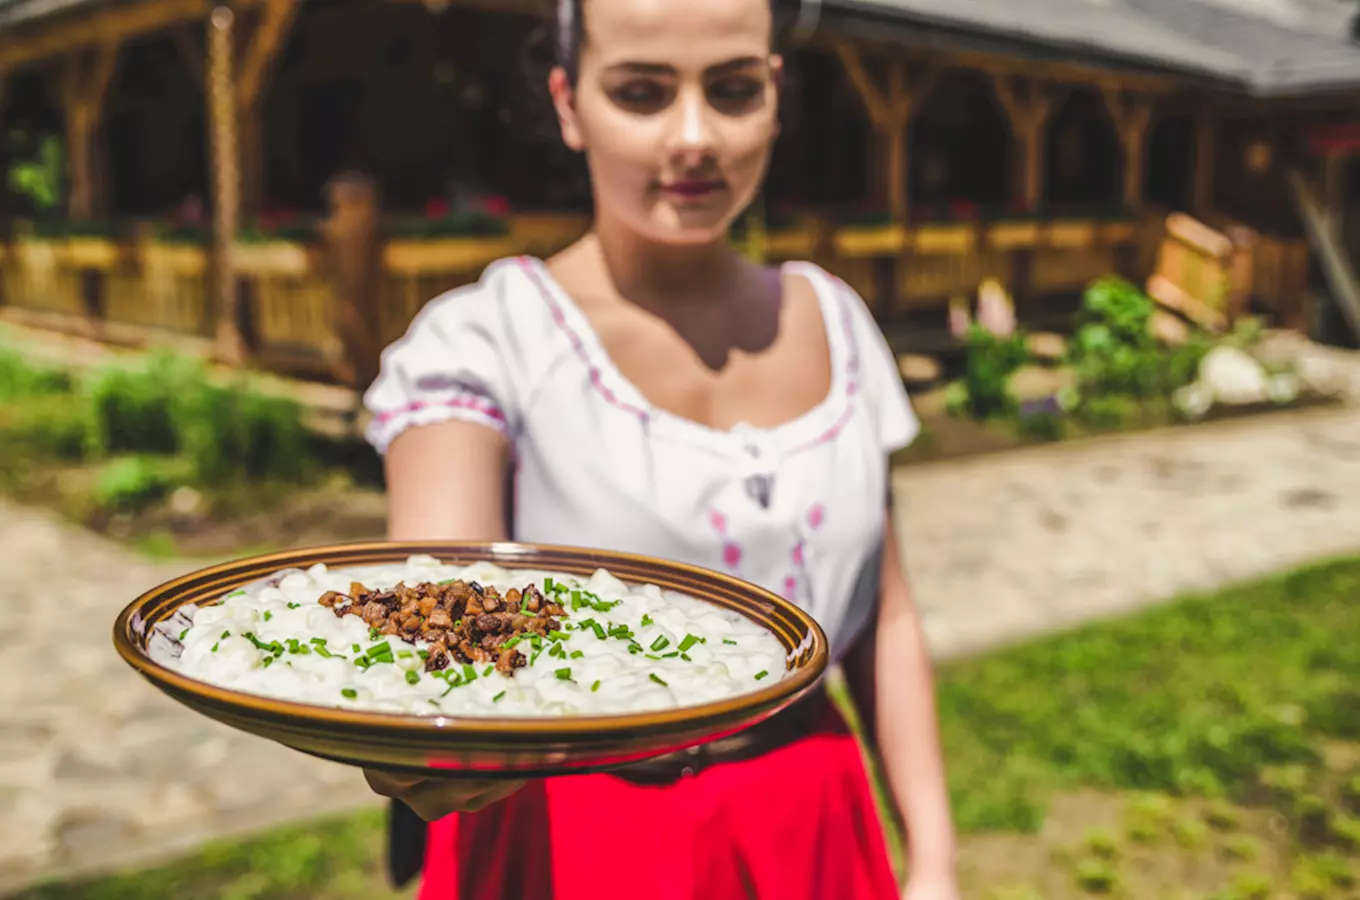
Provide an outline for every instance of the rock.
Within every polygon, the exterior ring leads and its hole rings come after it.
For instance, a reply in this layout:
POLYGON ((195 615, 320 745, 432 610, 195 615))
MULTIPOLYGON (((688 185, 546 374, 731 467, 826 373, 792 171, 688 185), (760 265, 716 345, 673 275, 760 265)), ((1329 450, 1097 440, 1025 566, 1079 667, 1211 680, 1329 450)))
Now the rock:
POLYGON ((184 517, 190 517, 201 511, 203 507, 203 497, 201 493, 188 485, 176 488, 170 496, 169 503, 171 510, 177 515, 184 517))
POLYGON ((1076 375, 1070 368, 1055 368, 1033 365, 1020 367, 1011 377, 1009 384, 1010 389, 1018 401, 1038 400, 1056 396, 1066 389, 1076 385, 1076 375))
POLYGON ((902 354, 897 357, 898 368, 904 381, 909 384, 920 385, 933 383, 939 381, 942 376, 942 367, 938 360, 932 357, 914 354, 902 354))
POLYGON ((1040 360, 1047 362, 1059 362, 1065 357, 1067 348, 1066 339, 1061 335, 1053 333, 1041 332, 1030 334, 1025 341, 1030 354, 1040 360))
POLYGON ((1254 358, 1243 350, 1229 346, 1219 346, 1210 351, 1201 362, 1198 378, 1215 400, 1230 405, 1247 405, 1267 402, 1270 398, 1269 379, 1263 366, 1254 358))
POLYGON ((1184 320, 1177 316, 1164 310, 1155 310, 1149 322, 1149 332, 1156 339, 1167 346, 1178 346, 1187 342, 1190 336, 1190 328, 1184 320))

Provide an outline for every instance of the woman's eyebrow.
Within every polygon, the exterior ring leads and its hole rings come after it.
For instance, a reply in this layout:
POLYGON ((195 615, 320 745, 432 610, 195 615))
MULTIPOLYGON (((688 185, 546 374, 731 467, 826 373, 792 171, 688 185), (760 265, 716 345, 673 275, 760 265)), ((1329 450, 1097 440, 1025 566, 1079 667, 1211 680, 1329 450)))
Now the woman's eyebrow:
MULTIPOLYGON (((609 71, 618 71, 630 74, 658 76, 675 76, 678 72, 677 68, 669 64, 638 61, 624 61, 607 66, 609 71)), ((721 75, 761 65, 765 61, 760 57, 751 56, 732 59, 706 67, 705 75, 721 75)))

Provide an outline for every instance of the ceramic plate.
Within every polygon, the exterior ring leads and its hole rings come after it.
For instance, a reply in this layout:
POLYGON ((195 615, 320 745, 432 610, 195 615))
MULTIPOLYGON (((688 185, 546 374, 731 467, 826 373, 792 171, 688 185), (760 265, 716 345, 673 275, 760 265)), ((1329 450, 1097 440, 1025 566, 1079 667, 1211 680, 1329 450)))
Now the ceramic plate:
POLYGON ((233 727, 336 762, 412 774, 461 772, 480 777, 536 777, 606 770, 714 740, 756 724, 793 703, 813 688, 827 667, 827 637, 809 615, 781 597, 733 577, 692 566, 629 554, 515 543, 377 542, 337 545, 258 556, 202 569, 154 588, 136 599, 117 617, 113 636, 118 653, 160 690, 191 709, 233 727), (504 568, 559 572, 585 578, 601 567, 631 585, 653 584, 738 613, 768 629, 787 650, 786 677, 749 693, 707 704, 624 715, 515 718, 424 716, 345 710, 237 692, 188 677, 154 661, 146 649, 157 628, 187 604, 210 605, 229 592, 289 570, 304 570, 320 562, 332 569, 399 563, 421 553, 458 567, 486 561, 504 568))

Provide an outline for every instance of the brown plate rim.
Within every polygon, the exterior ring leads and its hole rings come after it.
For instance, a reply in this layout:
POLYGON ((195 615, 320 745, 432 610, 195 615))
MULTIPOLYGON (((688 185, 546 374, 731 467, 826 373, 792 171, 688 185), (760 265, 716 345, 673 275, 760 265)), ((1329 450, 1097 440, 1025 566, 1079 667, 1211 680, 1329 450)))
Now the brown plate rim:
POLYGON ((563 545, 510 541, 451 541, 427 540, 341 542, 244 557, 196 569, 145 591, 125 607, 114 620, 113 633, 115 648, 124 661, 151 681, 215 704, 325 730, 379 730, 417 738, 459 734, 471 737, 579 736, 583 738, 639 729, 649 730, 691 727, 707 720, 722 719, 767 709, 802 695, 825 673, 829 656, 827 637, 814 618, 797 605, 760 586, 709 568, 639 554, 563 545), (236 569, 279 563, 272 571, 306 567, 325 560, 317 558, 304 564, 306 558, 353 552, 390 552, 394 559, 421 554, 435 556, 464 553, 500 558, 499 566, 519 555, 529 560, 540 554, 559 554, 601 561, 599 567, 609 569, 606 559, 687 573, 755 596, 784 611, 806 627, 812 645, 809 660, 766 688, 705 704, 646 712, 603 716, 557 717, 495 717, 417 716, 411 714, 344 709, 262 696, 213 685, 181 674, 152 660, 132 638, 132 620, 147 606, 192 581, 229 574, 236 569))

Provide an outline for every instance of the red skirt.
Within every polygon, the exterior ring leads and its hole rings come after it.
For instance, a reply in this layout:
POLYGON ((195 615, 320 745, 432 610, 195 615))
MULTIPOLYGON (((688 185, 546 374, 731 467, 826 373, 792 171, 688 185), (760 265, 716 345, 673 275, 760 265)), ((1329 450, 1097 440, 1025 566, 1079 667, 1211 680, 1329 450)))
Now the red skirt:
POLYGON ((667 786, 639 786, 609 775, 570 776, 532 783, 510 798, 476 814, 452 815, 431 825, 420 900, 895 900, 899 896, 860 748, 837 711, 830 709, 822 725, 809 735, 755 759, 719 764, 667 786))

